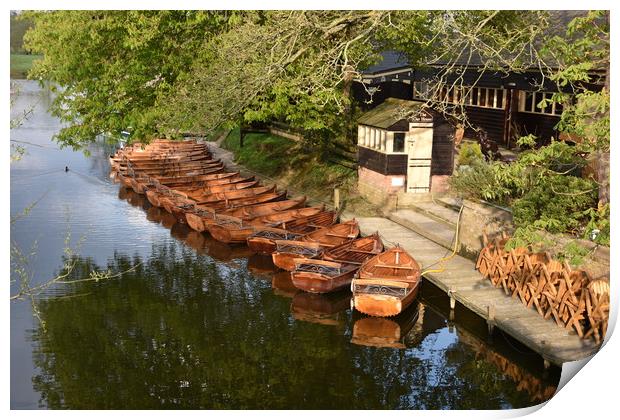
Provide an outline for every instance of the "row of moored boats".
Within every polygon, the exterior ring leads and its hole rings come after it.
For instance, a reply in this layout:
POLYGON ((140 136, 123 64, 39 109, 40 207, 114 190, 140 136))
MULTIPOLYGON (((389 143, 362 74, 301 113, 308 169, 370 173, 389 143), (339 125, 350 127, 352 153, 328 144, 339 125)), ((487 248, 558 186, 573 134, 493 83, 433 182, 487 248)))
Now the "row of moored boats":
POLYGON ((393 316, 402 312, 416 297, 420 283, 420 268, 415 259, 399 246, 386 249, 378 233, 360 238, 360 229, 356 220, 339 222, 337 213, 322 206, 306 206, 306 197, 288 198, 287 192, 278 190, 277 185, 263 186, 253 177, 244 177, 238 172, 227 171, 223 163, 213 157, 206 144, 192 141, 155 140, 147 145, 135 144, 119 150, 110 158, 113 176, 123 185, 132 189, 139 194, 145 194, 151 204, 164 209, 197 232, 208 232, 219 241, 232 244, 247 244, 252 251, 261 254, 270 254, 276 266, 291 273, 291 279, 295 287, 310 293, 328 293, 350 287, 353 293, 352 304, 360 312, 375 316, 393 316))

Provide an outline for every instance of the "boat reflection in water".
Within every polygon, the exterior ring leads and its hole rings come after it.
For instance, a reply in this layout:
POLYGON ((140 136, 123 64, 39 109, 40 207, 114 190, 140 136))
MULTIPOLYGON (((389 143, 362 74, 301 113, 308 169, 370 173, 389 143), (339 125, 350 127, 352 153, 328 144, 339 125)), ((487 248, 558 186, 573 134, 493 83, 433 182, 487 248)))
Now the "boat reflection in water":
POLYGON ((132 189, 121 186, 119 189, 118 198, 125 200, 134 207, 138 207, 147 210, 151 207, 147 200, 145 196, 135 193, 132 189))
POLYGON ((273 274, 278 271, 278 268, 274 265, 272 260, 271 255, 253 254, 248 258, 248 262, 247 267, 253 274, 260 275, 269 275, 273 274))
POLYGON ((424 319, 424 308, 420 303, 415 303, 396 317, 391 318, 364 316, 354 311, 354 322, 351 343, 359 345, 374 347, 390 347, 403 349, 407 347, 405 344, 405 338, 410 332, 417 336, 423 336, 422 320, 424 319))
POLYGON ((291 277, 291 273, 287 271, 278 271, 272 275, 272 290, 275 295, 284 297, 288 298, 292 298, 300 291, 293 285, 291 277))
POLYGON ((299 291, 294 295, 291 304, 291 311, 295 319, 300 321, 304 321, 326 325, 340 326, 344 326, 346 319, 345 311, 350 308, 351 291, 343 290, 335 293, 319 294, 310 293, 299 291))
POLYGON ((209 255, 215 260, 222 262, 229 262, 236 259, 244 258, 248 258, 254 254, 246 247, 232 246, 219 242, 214 239, 207 234, 201 233, 194 230, 184 224, 177 222, 170 231, 176 230, 185 234, 179 234, 178 239, 201 255, 209 255))

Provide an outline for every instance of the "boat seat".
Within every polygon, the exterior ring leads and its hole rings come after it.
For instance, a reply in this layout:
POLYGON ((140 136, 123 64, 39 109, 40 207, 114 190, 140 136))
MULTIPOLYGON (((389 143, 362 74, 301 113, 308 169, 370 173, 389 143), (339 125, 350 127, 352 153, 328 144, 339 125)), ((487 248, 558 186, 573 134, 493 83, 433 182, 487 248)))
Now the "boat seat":
POLYGON ((397 265, 383 264, 375 264, 374 267, 380 268, 399 269, 413 269, 410 267, 397 265))

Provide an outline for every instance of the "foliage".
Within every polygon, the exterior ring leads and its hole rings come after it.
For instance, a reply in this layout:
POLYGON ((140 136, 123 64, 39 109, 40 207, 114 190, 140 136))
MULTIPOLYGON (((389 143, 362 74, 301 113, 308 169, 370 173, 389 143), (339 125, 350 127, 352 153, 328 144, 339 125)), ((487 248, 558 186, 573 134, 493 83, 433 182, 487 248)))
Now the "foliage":
POLYGON ((489 201, 502 205, 508 204, 509 200, 513 193, 511 188, 506 185, 502 184, 501 179, 505 178, 506 166, 505 164, 497 162, 474 161, 469 167, 460 167, 449 180, 452 190, 464 197, 489 201))
POLYGON ((593 181, 571 176, 561 175, 554 175, 543 178, 523 195, 515 200, 512 206, 514 221, 517 226, 529 225, 535 228, 540 228, 552 233, 571 232, 569 233, 584 235, 578 230, 585 224, 584 212, 596 204, 597 187, 593 181))
POLYGON ((56 136, 61 145, 79 148, 94 140, 96 134, 109 133, 116 135, 131 126, 133 135, 142 138, 155 132, 160 110, 156 105, 157 99, 171 89, 179 75, 188 71, 203 41, 227 26, 235 12, 184 11, 74 11, 30 12, 25 15, 35 22, 35 28, 25 33, 26 48, 44 55, 43 59, 35 64, 30 76, 40 80, 48 80, 59 87, 51 110, 53 114, 69 124, 56 136))
POLYGON ((590 208, 584 211, 584 216, 588 221, 585 227, 585 237, 595 241, 597 243, 609 246, 610 244, 610 207, 609 203, 602 205, 600 202, 598 208, 590 208))
POLYGON ((467 142, 461 145, 460 148, 458 158, 458 164, 461 165, 473 166, 483 161, 484 159, 479 143, 467 142))
POLYGON ((566 33, 554 37, 549 40, 542 53, 550 58, 554 65, 554 70, 549 71, 550 77, 565 93, 554 94, 553 100, 563 104, 564 108, 558 128, 567 133, 575 135, 580 139, 579 146, 581 150, 589 152, 596 150, 608 151, 610 144, 610 123, 609 118, 610 96, 609 88, 610 46, 610 34, 609 11, 599 10, 590 12, 585 16, 578 16, 569 23, 566 33), (573 90, 574 94, 570 95, 566 88, 573 90))
MULTIPOLYGON (((601 232, 605 232, 605 210, 592 212, 596 205, 598 186, 593 180, 577 176, 586 163, 582 155, 573 147, 563 142, 552 141, 551 145, 521 153, 516 161, 511 164, 479 161, 468 168, 457 171, 450 181, 453 190, 464 197, 489 201, 501 205, 512 207, 514 221, 517 228, 517 240, 530 239, 533 244, 541 238, 536 237, 535 232, 542 229, 552 233, 569 233, 586 238, 600 225, 601 232)), ((604 233, 596 239, 600 243, 604 243, 606 237, 604 233)))
POLYGON ((202 47, 204 54, 196 60, 191 71, 180 79, 176 89, 162 103, 166 113, 166 124, 172 128, 179 126, 193 130, 212 129, 221 125, 236 124, 241 116, 248 122, 277 120, 309 132, 308 139, 314 141, 334 138, 346 131, 346 124, 351 118, 350 88, 353 81, 363 66, 377 58, 371 43, 374 32, 385 23, 388 12, 350 11, 272 11, 248 16, 242 23, 217 37, 204 43, 202 47))

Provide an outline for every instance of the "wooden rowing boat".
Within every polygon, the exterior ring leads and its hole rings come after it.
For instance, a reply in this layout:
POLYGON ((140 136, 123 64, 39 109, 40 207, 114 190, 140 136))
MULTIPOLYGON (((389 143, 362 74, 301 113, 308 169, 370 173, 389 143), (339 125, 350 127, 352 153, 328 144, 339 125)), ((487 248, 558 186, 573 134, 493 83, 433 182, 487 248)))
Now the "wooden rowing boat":
POLYGON ((377 232, 373 235, 348 241, 323 253, 322 259, 313 259, 303 258, 294 260, 295 268, 291 275, 293 283, 297 288, 310 293, 329 293, 349 286, 353 277, 363 262, 383 251, 383 244, 377 232))
MULTIPOLYGON (((213 185, 208 184, 200 189, 200 191, 210 191, 213 193, 236 190, 240 190, 257 186, 258 182, 257 180, 245 181, 248 180, 253 179, 253 177, 247 178, 238 176, 230 178, 214 181, 212 182, 218 182, 213 185)), ((188 190, 186 187, 179 187, 176 189, 169 188, 165 186, 161 186, 158 188, 153 186, 146 190, 147 197, 153 206, 163 207, 160 200, 165 197, 169 197, 180 196, 186 198, 191 198, 188 191, 194 191, 195 189, 188 190)))
POLYGON ((183 223, 186 223, 186 214, 193 212, 198 208, 202 211, 212 212, 215 214, 226 210, 255 205, 280 201, 286 198, 287 192, 285 191, 279 192, 275 191, 253 196, 229 200, 225 200, 212 203, 208 206, 197 206, 193 205, 185 206, 169 205, 170 201, 163 203, 166 210, 174 214, 177 219, 183 223))
POLYGON ((206 159, 188 161, 160 162, 155 162, 149 161, 148 163, 136 164, 122 164, 115 170, 124 173, 135 171, 147 173, 178 172, 186 170, 199 169, 209 165, 220 163, 220 159, 214 159, 204 158, 206 159))
POLYGON ((306 196, 298 198, 268 203, 248 206, 225 210, 217 214, 213 211, 205 211, 198 206, 193 213, 186 213, 186 219, 189 226, 196 231, 203 232, 207 230, 207 226, 219 223, 218 217, 223 216, 228 216, 233 217, 247 221, 257 217, 275 213, 281 211, 302 207, 305 204, 306 196))
MULTIPOLYGON (((198 198, 190 197, 184 194, 170 195, 166 201, 162 203, 168 211, 174 213, 174 210, 185 212, 193 210, 196 205, 215 209, 239 207, 233 203, 247 203, 242 199, 249 199, 258 197, 268 193, 274 193, 276 189, 276 185, 264 186, 247 189, 224 191, 207 195, 203 195, 198 198)), ((258 204, 251 201, 244 205, 254 204, 258 204)))
POLYGON ((188 183, 203 181, 214 179, 210 176, 223 172, 224 168, 223 163, 200 175, 172 177, 153 177, 147 176, 138 180, 134 178, 131 179, 131 185, 134 190, 135 191, 140 194, 144 194, 148 185, 152 184, 154 179, 163 185, 167 185, 173 187, 178 184, 182 185, 188 183))
POLYGON ((274 192, 276 189, 276 184, 269 186, 262 186, 244 189, 223 191, 221 192, 205 194, 194 194, 189 197, 196 203, 194 204, 208 206, 220 202, 243 198, 248 198, 257 196, 266 193, 274 192))
MULTIPOLYGON (((405 339, 416 324, 420 318, 420 305, 413 304, 400 314, 392 318, 374 317, 363 317, 359 318, 354 321, 351 343, 369 347, 392 348, 404 349, 408 347, 405 339)), ((419 325, 418 329, 422 331, 422 325, 419 325)))
POLYGON ((232 217, 220 216, 218 224, 208 226, 211 235, 217 240, 228 243, 246 243, 249 236, 260 230, 274 226, 284 225, 287 220, 291 220, 297 217, 297 220, 305 220, 323 211, 324 206, 319 207, 311 207, 288 210, 254 218, 248 221, 232 217))
POLYGON ((172 184, 161 184, 157 179, 151 178, 151 182, 147 188, 155 188, 158 192, 166 193, 173 191, 178 195, 187 196, 187 193, 192 191, 206 188, 210 189, 215 186, 223 185, 233 183, 250 181, 254 179, 254 177, 245 178, 240 176, 238 172, 222 172, 210 176, 210 179, 204 180, 183 182, 179 182, 172 184))
MULTIPOLYGON (((276 251, 276 240, 298 240, 304 235, 334 224, 337 217, 335 211, 327 211, 323 210, 315 215, 297 218, 292 218, 292 220, 286 221, 274 227, 263 228, 248 236, 247 241, 248 246, 256 253, 270 255, 276 251)), ((282 212, 280 217, 285 217, 289 215, 282 212)))
POLYGON ((311 294, 313 293, 299 292, 294 295, 291 304, 291 312, 296 320, 325 325, 338 326, 344 326, 346 319, 344 312, 349 308, 350 304, 351 293, 347 290, 343 290, 339 292, 323 295, 311 294))
POLYGON ((288 271, 292 271, 295 267, 294 258, 314 258, 319 256, 324 250, 332 248, 341 244, 348 240, 356 238, 359 234, 359 227, 356 220, 352 220, 323 228, 303 236, 298 240, 276 240, 276 250, 272 255, 273 260, 275 265, 288 271))
POLYGON ((206 164, 199 167, 175 170, 167 170, 145 171, 140 170, 120 171, 118 173, 120 177, 138 180, 139 181, 143 179, 154 178, 168 178, 191 177, 213 173, 212 169, 221 167, 222 163, 218 161, 218 162, 206 164))
POLYGON ((413 257, 406 252, 402 247, 396 246, 366 261, 361 267, 358 273, 358 277, 352 281, 351 288, 353 292, 353 306, 360 312, 374 316, 393 316, 402 312, 416 298, 420 283, 420 267, 413 257))
POLYGON ((191 152, 182 152, 162 153, 143 155, 133 155, 131 156, 123 154, 117 157, 113 157, 110 161, 112 169, 117 170, 129 167, 154 166, 162 166, 168 164, 183 164, 208 160, 212 159, 212 155, 207 151, 193 151, 191 152))

